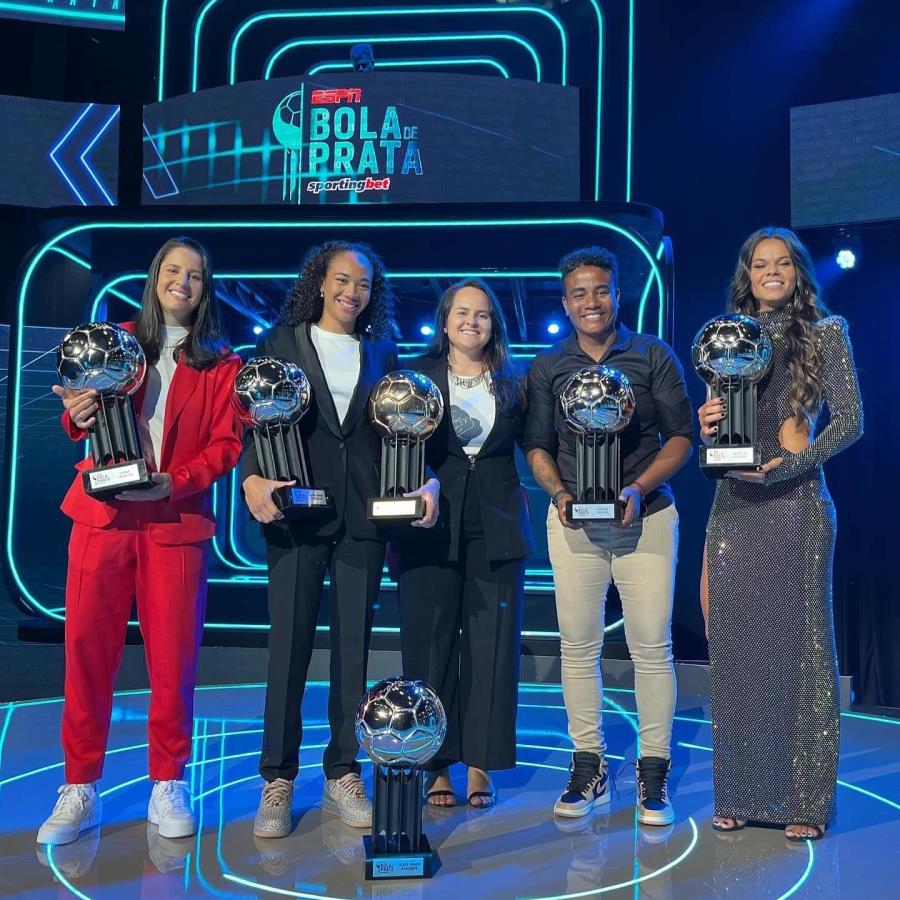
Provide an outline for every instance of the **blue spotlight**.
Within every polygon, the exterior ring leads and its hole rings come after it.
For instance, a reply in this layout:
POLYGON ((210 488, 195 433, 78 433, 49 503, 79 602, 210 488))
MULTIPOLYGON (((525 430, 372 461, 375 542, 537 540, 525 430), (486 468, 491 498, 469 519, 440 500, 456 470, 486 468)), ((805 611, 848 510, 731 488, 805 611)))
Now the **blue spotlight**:
POLYGON ((255 325, 252 330, 255 335, 259 335, 263 333, 264 329, 261 325, 255 325))
POLYGON ((547 332, 552 335, 558 334, 560 330, 560 326, 558 322, 553 321, 547 324, 547 332))
POLYGON ((426 324, 420 326, 419 332, 422 336, 429 337, 433 335, 433 326, 426 324))
POLYGON ((838 266, 843 270, 847 270, 852 269, 856 266, 857 260, 856 254, 850 249, 845 247, 838 250, 835 257, 835 260, 838 266))

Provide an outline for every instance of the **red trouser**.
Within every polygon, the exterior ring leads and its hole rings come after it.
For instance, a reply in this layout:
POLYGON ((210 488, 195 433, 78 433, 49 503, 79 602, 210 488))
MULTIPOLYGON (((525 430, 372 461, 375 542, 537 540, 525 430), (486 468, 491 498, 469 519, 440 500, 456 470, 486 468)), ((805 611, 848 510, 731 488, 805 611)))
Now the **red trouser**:
POLYGON ((206 604, 207 542, 169 546, 154 543, 145 525, 138 524, 133 530, 98 529, 75 522, 69 543, 65 632, 66 668, 62 736, 67 783, 91 783, 101 777, 110 723, 113 689, 124 646, 126 626, 135 596, 151 688, 148 725, 150 780, 180 780, 191 751, 193 700, 198 655, 206 604))

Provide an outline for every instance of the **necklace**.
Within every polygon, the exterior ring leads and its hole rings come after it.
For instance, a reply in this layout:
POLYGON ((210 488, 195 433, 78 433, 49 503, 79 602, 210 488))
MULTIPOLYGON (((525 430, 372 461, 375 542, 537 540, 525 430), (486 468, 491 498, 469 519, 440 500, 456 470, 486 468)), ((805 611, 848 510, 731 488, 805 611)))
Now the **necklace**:
POLYGON ((474 387, 484 380, 486 374, 484 370, 476 376, 467 377, 458 375, 454 373, 448 357, 448 375, 450 379, 456 387, 464 389, 470 389, 474 387))

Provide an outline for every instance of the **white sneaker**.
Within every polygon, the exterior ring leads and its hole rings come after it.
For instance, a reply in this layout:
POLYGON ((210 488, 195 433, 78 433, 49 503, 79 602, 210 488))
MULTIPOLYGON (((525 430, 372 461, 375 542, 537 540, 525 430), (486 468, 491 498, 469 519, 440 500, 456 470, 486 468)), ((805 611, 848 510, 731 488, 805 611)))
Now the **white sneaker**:
POLYGON ((196 833, 196 825, 191 806, 191 799, 187 783, 181 780, 157 781, 153 787, 148 807, 148 821, 158 826, 159 836, 163 838, 178 838, 191 836, 196 833))
POLYGON ((78 784, 65 783, 58 788, 59 797, 50 816, 42 825, 37 836, 37 843, 60 845, 70 843, 76 840, 82 832, 99 824, 101 819, 101 803, 94 783, 78 784))
POLYGON ((326 780, 323 793, 322 810, 337 813, 345 824, 355 827, 372 827, 372 805, 365 792, 365 788, 358 774, 351 771, 340 779, 326 780))
POLYGON ((253 835, 260 838, 284 838, 290 833, 292 826, 292 808, 294 785, 292 781, 282 778, 277 778, 273 781, 266 783, 263 790, 254 822, 253 835))

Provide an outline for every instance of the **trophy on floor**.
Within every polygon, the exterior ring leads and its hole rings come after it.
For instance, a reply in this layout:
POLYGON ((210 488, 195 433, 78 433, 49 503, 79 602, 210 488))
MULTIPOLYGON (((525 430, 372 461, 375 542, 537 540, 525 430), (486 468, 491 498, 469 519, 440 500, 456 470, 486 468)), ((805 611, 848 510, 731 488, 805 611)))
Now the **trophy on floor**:
POLYGON ((397 370, 380 379, 370 393, 369 410, 372 425, 382 436, 380 498, 369 498, 367 506, 368 519, 375 521, 411 521, 424 516, 424 500, 421 496, 408 498, 403 495, 416 490, 425 482, 425 440, 432 435, 443 417, 443 400, 439 389, 431 379, 415 371, 397 370))
POLYGON ((729 470, 754 470, 762 464, 757 434, 757 385, 771 366, 772 346, 770 338, 755 319, 739 314, 717 316, 705 324, 695 336, 692 346, 692 362, 699 376, 706 382, 708 399, 719 395, 725 402, 725 416, 718 424, 718 431, 711 444, 700 446, 700 468, 708 477, 720 478, 729 470))
POLYGON ((621 433, 630 422, 635 406, 634 394, 627 376, 609 366, 591 366, 574 373, 566 383, 560 395, 561 410, 568 427, 576 433, 576 499, 566 503, 567 518, 573 522, 598 522, 621 521, 625 505, 618 499, 623 487, 621 433))
POLYGON ((82 473, 84 489, 88 495, 101 500, 110 499, 121 491, 153 487, 153 483, 141 450, 132 396, 141 386, 147 371, 146 357, 140 344, 132 333, 115 324, 98 322, 79 325, 64 336, 57 349, 57 370, 62 386, 70 390, 80 391, 92 389, 98 392, 95 422, 88 430, 93 468, 82 473))
POLYGON ((311 486, 309 472, 299 426, 300 420, 310 406, 311 390, 307 377, 297 365, 279 357, 256 357, 247 362, 235 376, 231 400, 233 407, 241 422, 252 431, 262 478, 278 481, 295 481, 294 485, 276 488, 272 494, 273 501, 287 519, 330 509, 330 499, 323 490, 311 486))
POLYGON ((355 729, 357 739, 373 761, 373 810, 372 833, 364 837, 366 879, 431 877, 439 866, 439 859, 422 830, 423 766, 438 752, 446 736, 447 720, 441 701, 432 688, 423 681, 393 676, 381 681, 364 695, 358 708, 355 729))

